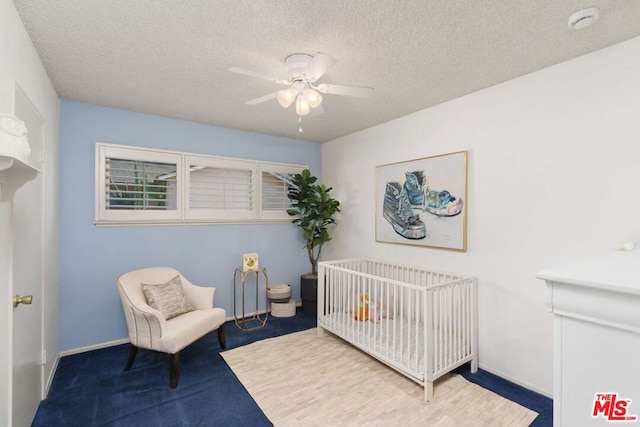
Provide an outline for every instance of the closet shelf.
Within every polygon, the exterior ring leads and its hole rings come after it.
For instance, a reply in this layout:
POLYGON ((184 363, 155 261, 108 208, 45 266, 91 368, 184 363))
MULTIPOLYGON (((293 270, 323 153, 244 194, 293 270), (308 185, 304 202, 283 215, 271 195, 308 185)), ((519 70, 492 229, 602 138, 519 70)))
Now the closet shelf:
POLYGON ((26 183, 36 178, 40 170, 20 159, 15 157, 0 154, 0 184, 2 187, 0 190, 0 201, 4 201, 12 199, 15 191, 26 183))
POLYGON ((0 172, 11 169, 22 170, 31 170, 38 174, 39 170, 33 166, 17 158, 12 156, 2 155, 0 153, 0 172))

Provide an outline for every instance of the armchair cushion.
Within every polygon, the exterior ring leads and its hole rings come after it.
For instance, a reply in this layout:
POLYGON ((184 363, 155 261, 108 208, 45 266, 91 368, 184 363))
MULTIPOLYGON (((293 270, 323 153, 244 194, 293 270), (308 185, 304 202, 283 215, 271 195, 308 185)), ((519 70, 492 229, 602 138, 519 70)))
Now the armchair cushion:
POLYGON ((221 308, 213 308, 205 310, 195 310, 167 321, 162 338, 157 344, 157 348, 161 351, 169 353, 176 353, 191 343, 208 333, 212 329, 212 325, 222 325, 225 321, 225 310, 221 308))
POLYGON ((193 311, 196 309, 189 301, 184 291, 180 276, 178 274, 166 283, 154 284, 141 283, 142 291, 147 301, 148 305, 162 313, 166 320, 168 320, 180 315, 193 311))

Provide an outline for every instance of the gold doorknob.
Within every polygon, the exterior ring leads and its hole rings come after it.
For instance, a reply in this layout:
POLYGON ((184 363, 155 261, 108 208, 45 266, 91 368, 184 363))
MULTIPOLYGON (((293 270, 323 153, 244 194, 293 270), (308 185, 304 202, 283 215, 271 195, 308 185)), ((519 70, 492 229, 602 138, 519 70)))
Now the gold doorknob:
POLYGON ((18 306, 20 304, 31 304, 33 299, 32 295, 26 295, 22 297, 18 295, 16 295, 13 300, 13 306, 14 308, 18 306))

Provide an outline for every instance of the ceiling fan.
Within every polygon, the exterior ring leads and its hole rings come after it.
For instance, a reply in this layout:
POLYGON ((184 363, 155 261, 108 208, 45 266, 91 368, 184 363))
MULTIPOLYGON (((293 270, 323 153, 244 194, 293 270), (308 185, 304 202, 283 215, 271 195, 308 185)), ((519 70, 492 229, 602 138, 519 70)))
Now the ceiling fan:
POLYGON ((373 93, 373 88, 356 86, 340 85, 324 83, 316 84, 317 80, 321 78, 337 60, 329 55, 322 53, 318 53, 314 56, 298 53, 286 57, 284 61, 289 73, 286 78, 271 77, 257 72, 235 67, 228 69, 232 72, 266 80, 290 87, 256 98, 245 103, 253 106, 276 98, 282 107, 287 108, 295 102, 296 113, 299 117, 309 114, 312 109, 320 107, 322 100, 322 94, 330 94, 359 97, 370 97, 373 93))

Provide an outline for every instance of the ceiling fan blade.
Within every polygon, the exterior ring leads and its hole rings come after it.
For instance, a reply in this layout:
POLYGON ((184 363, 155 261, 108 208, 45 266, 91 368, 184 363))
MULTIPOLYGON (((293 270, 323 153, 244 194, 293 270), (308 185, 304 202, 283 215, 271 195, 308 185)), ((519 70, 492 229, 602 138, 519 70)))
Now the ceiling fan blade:
POLYGON ((303 73, 303 77, 310 82, 314 82, 327 72, 330 67, 334 65, 337 61, 336 59, 326 54, 319 52, 314 56, 305 69, 303 73))
POLYGON ((278 83, 285 84, 287 83, 287 81, 260 73, 236 67, 228 68, 229 71, 240 74, 261 79, 278 83))
POLYGON ((374 89, 369 87, 349 86, 344 85, 326 84, 320 84, 316 87, 319 92, 323 93, 357 97, 361 97, 363 98, 372 96, 374 89))
POLYGON ((246 104, 251 105, 255 105, 268 101, 277 97, 277 92, 274 92, 269 94, 246 102, 246 104))

